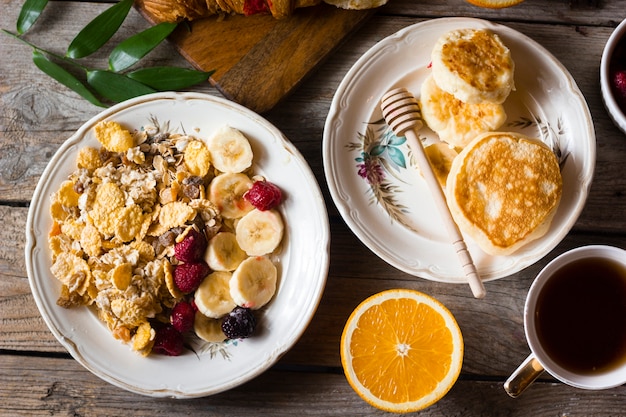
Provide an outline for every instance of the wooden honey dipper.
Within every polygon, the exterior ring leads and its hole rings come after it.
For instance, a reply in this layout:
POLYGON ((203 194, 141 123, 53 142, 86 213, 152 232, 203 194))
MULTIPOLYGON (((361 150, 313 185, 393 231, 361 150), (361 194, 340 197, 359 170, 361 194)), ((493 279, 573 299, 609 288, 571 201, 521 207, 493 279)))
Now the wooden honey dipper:
POLYGON ((416 132, 422 125, 419 106, 413 95, 404 88, 397 88, 387 92, 382 98, 381 107, 385 120, 397 136, 405 136, 412 150, 436 204, 438 210, 441 214, 447 230, 467 278, 474 297, 483 298, 486 292, 461 233, 450 212, 445 195, 434 173, 422 144, 416 132))

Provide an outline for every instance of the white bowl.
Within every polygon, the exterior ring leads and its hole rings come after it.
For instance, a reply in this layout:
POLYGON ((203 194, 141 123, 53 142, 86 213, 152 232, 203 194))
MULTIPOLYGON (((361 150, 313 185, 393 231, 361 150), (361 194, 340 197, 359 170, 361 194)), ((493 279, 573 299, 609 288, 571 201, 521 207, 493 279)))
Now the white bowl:
POLYGON ((125 389, 148 396, 186 398, 211 395, 240 385, 265 371, 296 343, 314 315, 324 289, 329 262, 329 225, 323 197, 314 176, 302 155, 276 128, 263 118, 242 106, 221 98, 195 93, 158 93, 130 100, 105 110, 87 122, 59 148, 42 175, 31 202, 27 220, 25 253, 28 276, 34 298, 45 322, 58 340, 77 361, 100 378, 125 389), (86 308, 63 309, 55 303, 60 293, 60 283, 50 275, 51 259, 46 237, 52 225, 50 214, 50 196, 74 169, 77 153, 85 145, 98 146, 92 127, 101 120, 114 120, 130 127, 139 127, 156 118, 161 123, 171 121, 170 126, 203 138, 225 123, 242 131, 249 138, 255 153, 254 170, 278 185, 286 197, 279 209, 286 223, 283 247, 278 255, 279 277, 277 292, 261 313, 262 331, 247 340, 216 344, 202 343, 193 345, 194 350, 177 357, 153 355, 144 358, 114 338, 93 312, 86 308))
POLYGON ((603 100, 608 113, 615 124, 620 130, 626 134, 626 109, 620 108, 612 92, 610 76, 609 72, 611 60, 618 44, 621 41, 626 44, 626 18, 618 25, 609 38, 606 44, 601 58, 600 71, 600 83, 603 100))

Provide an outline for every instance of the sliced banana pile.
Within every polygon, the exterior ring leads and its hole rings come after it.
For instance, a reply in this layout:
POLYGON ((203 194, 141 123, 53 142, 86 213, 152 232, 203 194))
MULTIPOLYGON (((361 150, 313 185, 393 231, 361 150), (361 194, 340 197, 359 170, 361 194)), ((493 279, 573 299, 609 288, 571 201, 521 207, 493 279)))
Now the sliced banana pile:
POLYGON ((277 269, 270 257, 278 248, 282 240, 284 232, 284 224, 281 214, 275 209, 260 211, 244 198, 245 193, 251 188, 254 182, 250 169, 254 155, 249 141, 240 131, 229 126, 223 126, 206 143, 216 175, 208 187, 208 198, 219 210, 224 220, 222 230, 209 240, 204 259, 213 272, 205 278, 194 294, 194 301, 198 309, 194 323, 194 329, 197 336, 206 341, 213 342, 223 341, 225 337, 220 327, 221 319, 237 306, 249 308, 254 310, 259 309, 268 303, 276 292, 278 273, 277 269))

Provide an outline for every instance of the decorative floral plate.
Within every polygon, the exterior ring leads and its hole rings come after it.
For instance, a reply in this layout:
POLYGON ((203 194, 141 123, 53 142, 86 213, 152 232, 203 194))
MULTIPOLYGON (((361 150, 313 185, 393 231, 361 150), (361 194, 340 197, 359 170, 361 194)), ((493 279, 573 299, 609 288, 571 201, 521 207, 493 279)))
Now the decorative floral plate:
POLYGON ((29 280, 36 303, 47 325, 59 341, 77 361, 99 377, 115 385, 143 395, 181 398, 211 395, 240 385, 265 371, 296 343, 312 318, 323 292, 329 264, 329 229, 327 213, 319 187, 309 167, 297 149, 269 122, 244 107, 221 98, 195 93, 158 93, 131 100, 108 109, 87 122, 59 148, 42 175, 33 197, 27 219, 25 256, 29 280), (78 150, 85 146, 99 146, 91 129, 100 120, 115 120, 126 126, 140 128, 153 120, 168 121, 172 130, 179 129, 200 138, 205 138, 226 123, 240 130, 249 138, 255 155, 253 171, 269 178, 281 188, 285 198, 279 209, 285 221, 285 235, 277 262, 279 273, 277 291, 270 303, 262 309, 259 318, 262 330, 250 338, 222 343, 201 343, 197 339, 182 356, 174 357, 153 354, 143 358, 129 346, 115 339, 93 311, 83 307, 67 309, 56 304, 62 286, 50 273, 51 263, 47 237, 52 225, 50 214, 50 197, 74 169, 78 150))
MULTIPOLYGON (((436 281, 459 283, 467 282, 448 238, 440 215, 436 210, 425 182, 412 162, 405 138, 395 136, 382 117, 380 98, 392 88, 405 87, 418 98, 422 83, 430 72, 430 54, 435 41, 447 31, 462 28, 487 28, 498 34, 511 51, 515 65, 515 89, 504 104, 508 120, 499 130, 519 132, 542 140, 552 148, 560 161, 564 184, 562 200, 547 234, 509 256, 489 256, 470 239, 465 239, 482 280, 490 280, 510 275, 539 260, 558 244, 573 226, 584 206, 592 180, 595 163, 595 135, 591 116, 584 98, 570 74, 548 51, 531 39, 511 28, 479 19, 467 18, 444 18, 430 20, 410 26, 380 41, 362 56, 347 73, 334 96, 324 129, 323 146, 324 168, 331 195, 341 215, 358 238, 378 256, 396 268, 413 275, 436 281)), ((424 127, 419 133, 424 145, 439 141, 435 133, 424 127)))

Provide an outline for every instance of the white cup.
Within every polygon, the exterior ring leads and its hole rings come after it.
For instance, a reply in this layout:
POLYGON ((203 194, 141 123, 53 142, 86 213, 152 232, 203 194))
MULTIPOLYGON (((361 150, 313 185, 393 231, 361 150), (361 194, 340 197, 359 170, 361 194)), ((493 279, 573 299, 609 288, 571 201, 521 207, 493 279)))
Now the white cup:
MULTIPOLYGON (((560 255, 543 268, 532 283, 526 299, 524 313, 524 325, 526 338, 532 352, 523 363, 516 369, 505 383, 504 388, 511 397, 517 397, 545 370, 558 380, 571 386, 584 389, 597 390, 615 387, 626 383, 626 347, 621 343, 622 354, 614 361, 598 370, 591 367, 583 371, 563 361, 563 354, 547 353, 549 342, 542 341, 538 333, 538 327, 544 326, 539 320, 548 315, 546 307, 540 314, 537 305, 546 302, 540 300, 550 291, 555 291, 555 276, 558 280, 569 279, 575 275, 576 270, 583 271, 586 267, 581 262, 591 265, 592 260, 604 260, 603 265, 615 265, 616 274, 607 273, 602 275, 620 276, 622 281, 618 283, 622 290, 610 292, 606 299, 614 298, 615 293, 624 298, 620 300, 622 311, 626 306, 626 251, 615 247, 598 245, 575 248, 560 255), (552 284, 545 290, 548 282, 552 284), (568 273, 564 274, 564 268, 568 273)), ((587 281, 580 279, 581 288, 579 292, 584 302, 592 302, 591 294, 597 294, 592 287, 594 278, 598 283, 601 277, 590 274, 587 281), (590 285, 589 290, 581 285, 590 285)), ((576 284, 572 281, 568 281, 568 286, 560 287, 559 296, 574 298, 576 284)), ((585 311, 585 305, 577 305, 581 312, 585 311)), ((559 342, 569 339, 565 338, 554 338, 559 342)), ((567 327, 569 322, 564 320, 563 328, 567 327)), ((574 318, 579 311, 572 310, 574 318)), ((558 305, 555 303, 545 303, 550 306, 558 305)), ((623 329, 616 334, 625 334, 623 329)), ((568 311, 555 308, 554 311, 568 311)), ((609 286, 603 283, 604 289, 609 286)), ((590 331, 596 331, 597 326, 590 331)), ((569 342, 563 344, 572 346, 569 342)), ((571 353, 571 348, 567 353, 571 353)))

